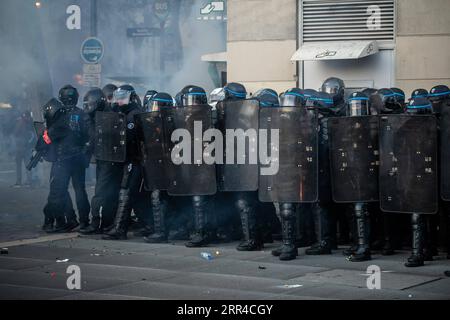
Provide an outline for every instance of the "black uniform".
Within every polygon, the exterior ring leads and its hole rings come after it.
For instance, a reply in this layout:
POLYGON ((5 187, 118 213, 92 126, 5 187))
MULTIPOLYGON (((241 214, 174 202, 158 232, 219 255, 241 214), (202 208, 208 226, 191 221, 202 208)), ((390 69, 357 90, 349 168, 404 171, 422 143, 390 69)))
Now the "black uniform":
MULTIPOLYGON (((223 191, 232 192, 229 197, 233 200, 234 208, 239 214, 241 222, 242 231, 244 238, 242 242, 238 245, 237 250, 242 251, 247 251, 260 250, 263 246, 263 240, 261 226, 261 216, 257 214, 258 204, 258 196, 257 187, 247 188, 254 184, 253 180, 258 175, 257 171, 255 177, 249 177, 244 188, 239 188, 235 185, 226 188, 222 187, 223 191), (250 191, 236 191, 245 189, 250 191)), ((224 87, 225 99, 218 104, 218 125, 222 132, 225 133, 225 125, 226 117, 232 117, 231 113, 241 114, 247 116, 246 112, 250 118, 243 121, 244 126, 253 126, 253 122, 258 121, 258 115, 256 106, 259 102, 251 102, 247 100, 248 105, 244 104, 247 95, 247 91, 243 85, 238 83, 229 83, 224 87), (243 110, 232 110, 237 106, 232 105, 226 109, 221 107, 222 103, 225 107, 228 103, 231 104, 240 102, 244 103, 239 107, 243 110), (251 108, 247 111, 245 110, 251 108)), ((235 171, 229 179, 237 179, 241 178, 235 171)), ((271 90, 270 93, 266 91, 265 93, 274 95, 278 105, 278 95, 271 90)), ((221 176, 222 184, 224 184, 226 178, 221 176)), ((233 123, 232 126, 238 126, 240 123, 233 123)), ((263 90, 259 92, 260 96, 263 95, 263 90)), ((227 165, 224 165, 222 171, 226 169, 227 165)), ((242 184, 239 180, 235 184, 242 184)), ((249 172, 244 173, 249 175, 249 172)), ((229 129, 235 129, 235 127, 229 129)))
POLYGON ((147 209, 150 209, 145 204, 145 200, 140 192, 142 188, 143 179, 139 143, 137 136, 135 121, 135 115, 142 111, 138 97, 133 87, 126 85, 117 89, 114 93, 114 103, 118 105, 119 113, 125 114, 126 122, 126 160, 121 164, 122 174, 121 185, 119 193, 117 211, 113 228, 103 236, 103 239, 112 240, 126 239, 132 211, 133 210, 138 217, 146 217, 148 214, 147 209))
MULTIPOLYGON (((88 228, 80 230, 80 233, 85 234, 101 233, 102 231, 111 227, 113 223, 115 213, 117 210, 118 197, 123 169, 121 165, 113 162, 96 160, 96 180, 95 193, 91 202, 91 223, 88 228)), ((86 114, 86 120, 88 124, 90 140, 89 141, 88 158, 91 159, 95 153, 95 118, 96 112, 113 112, 110 101, 112 97, 112 89, 117 89, 114 85, 108 92, 108 85, 103 91, 97 88, 90 90, 86 95, 84 99, 84 110, 86 114)))
POLYGON ((142 143, 141 145, 143 157, 144 176, 147 189, 151 195, 151 204, 153 215, 153 230, 143 239, 148 243, 166 243, 168 240, 168 225, 167 221, 168 201, 167 191, 168 185, 168 179, 167 175, 168 167, 165 147, 167 143, 163 128, 164 108, 174 108, 174 99, 168 93, 158 93, 154 91, 148 91, 144 100, 144 110, 146 111, 138 116, 138 129, 139 139, 142 143))
POLYGON ((307 102, 307 106, 312 103, 318 109, 319 115, 319 202, 313 206, 313 212, 316 234, 318 242, 304 252, 308 255, 315 255, 330 254, 334 244, 336 244, 333 212, 335 205, 332 201, 331 192, 331 182, 329 152, 329 132, 328 121, 330 117, 339 116, 344 108, 340 105, 336 106, 333 97, 329 94, 325 92, 319 92, 311 97, 307 102))
POLYGON ((56 225, 55 232, 71 230, 76 222, 72 221, 66 221, 64 214, 68 198, 68 186, 71 180, 75 193, 81 227, 86 227, 89 223, 89 217, 90 207, 85 187, 85 176, 86 164, 85 149, 88 138, 88 134, 84 119, 84 112, 75 106, 78 99, 78 94, 73 87, 67 86, 60 90, 60 99, 66 105, 58 111, 59 115, 48 129, 46 134, 52 146, 54 154, 54 160, 51 170, 50 191, 47 204, 44 209, 45 217, 54 217, 56 221, 56 225))

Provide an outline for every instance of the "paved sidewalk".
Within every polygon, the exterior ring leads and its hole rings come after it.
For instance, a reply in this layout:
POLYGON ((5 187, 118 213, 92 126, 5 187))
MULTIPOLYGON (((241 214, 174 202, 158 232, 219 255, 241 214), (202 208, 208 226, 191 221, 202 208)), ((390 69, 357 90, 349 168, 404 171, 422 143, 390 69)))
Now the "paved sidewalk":
POLYGON ((35 239, 26 244, 9 247, 8 254, 0 255, 0 299, 220 299, 390 299, 450 299, 450 278, 444 277, 444 270, 450 270, 450 261, 443 258, 426 264, 423 268, 409 269, 402 266, 409 253, 405 252, 389 257, 374 255, 373 261, 361 263, 348 262, 339 250, 331 256, 306 257, 301 249, 299 259, 289 262, 282 262, 270 255, 270 250, 278 244, 270 244, 261 252, 239 252, 234 249, 235 243, 199 249, 187 249, 181 243, 162 245, 144 244, 139 238, 121 242, 114 242, 88 238, 80 238, 74 235, 62 235, 62 239, 50 241, 46 238, 35 239), (369 264, 381 267, 381 290, 369 290, 366 285, 367 277, 366 271, 369 264), (70 276, 66 271, 70 265, 80 266, 82 288, 78 291, 67 290, 66 280, 70 276), (200 256, 203 251, 214 255, 210 262, 200 256))

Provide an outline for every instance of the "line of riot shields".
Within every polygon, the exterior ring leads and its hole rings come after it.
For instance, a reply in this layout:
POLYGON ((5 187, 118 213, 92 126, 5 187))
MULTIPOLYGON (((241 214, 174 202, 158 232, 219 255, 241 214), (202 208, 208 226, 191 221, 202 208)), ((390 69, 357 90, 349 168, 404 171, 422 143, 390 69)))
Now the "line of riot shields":
MULTIPOLYGON (((217 106, 217 124, 212 122, 212 108, 208 105, 185 107, 168 107, 155 112, 141 113, 135 117, 141 143, 146 190, 167 190, 169 195, 178 196, 213 195, 218 192, 258 191, 260 202, 312 203, 319 201, 318 138, 318 112, 312 107, 262 107, 257 100, 220 101, 217 106), (265 154, 272 155, 270 163, 266 161, 250 162, 254 138, 258 140, 257 147, 267 149, 265 154), (227 134, 231 129, 244 134, 245 153, 240 152, 239 137, 232 136, 233 142, 227 134), (222 133, 223 142, 217 136, 209 141, 204 141, 205 132, 214 127, 222 133), (223 155, 224 160, 211 164, 203 161, 211 152, 223 155), (262 174, 270 165, 279 169, 274 174, 262 174), (188 147, 179 152, 180 140, 187 140, 182 142, 188 147), (180 129, 191 134, 184 136, 176 132, 180 129), (278 131, 276 138, 267 132, 278 131), (256 137, 246 133, 250 131, 258 133, 256 137), (184 163, 182 159, 191 159, 191 163, 184 163), (235 150, 231 158, 228 153, 235 150)), ((414 115, 400 114, 329 118, 331 180, 333 200, 338 203, 380 202, 381 211, 404 213, 433 214, 437 212, 439 195, 444 200, 450 200, 450 147, 443 142, 439 152, 437 140, 448 141, 450 137, 450 112, 442 112, 439 131, 436 117, 432 115, 414 115)), ((96 116, 96 158, 103 161, 122 162, 126 157, 126 123, 122 114, 116 113, 98 112, 96 116)))

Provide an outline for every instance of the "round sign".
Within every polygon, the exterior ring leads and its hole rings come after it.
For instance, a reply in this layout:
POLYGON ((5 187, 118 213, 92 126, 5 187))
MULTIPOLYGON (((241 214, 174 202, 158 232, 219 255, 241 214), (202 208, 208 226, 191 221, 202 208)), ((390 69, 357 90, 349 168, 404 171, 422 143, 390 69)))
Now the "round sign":
POLYGON ((102 41, 97 38, 92 37, 87 39, 83 42, 83 43, 81 47, 81 56, 84 62, 90 64, 99 63, 102 58, 103 58, 104 52, 104 47, 102 41))
POLYGON ((156 0, 154 4, 154 12, 157 17, 161 20, 163 21, 166 20, 169 14, 169 10, 170 10, 169 6, 169 2, 166 0, 156 0))

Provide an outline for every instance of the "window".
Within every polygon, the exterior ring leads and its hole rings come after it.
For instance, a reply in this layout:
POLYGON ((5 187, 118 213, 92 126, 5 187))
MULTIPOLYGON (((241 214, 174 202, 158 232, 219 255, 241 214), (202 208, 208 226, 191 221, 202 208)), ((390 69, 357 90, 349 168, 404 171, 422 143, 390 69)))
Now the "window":
POLYGON ((393 44, 395 37, 395 0, 370 0, 366 1, 358 0, 300 0, 301 42, 334 41, 367 40, 377 40, 383 43, 389 44, 393 44))

